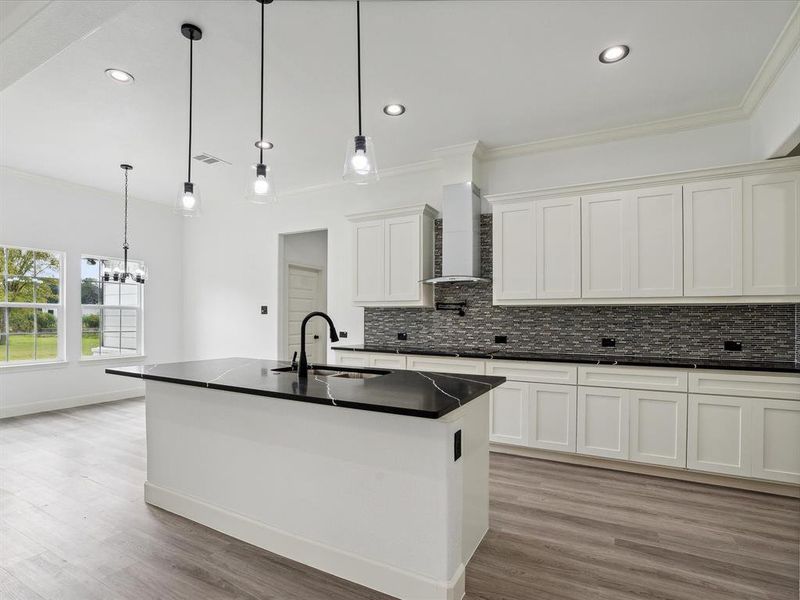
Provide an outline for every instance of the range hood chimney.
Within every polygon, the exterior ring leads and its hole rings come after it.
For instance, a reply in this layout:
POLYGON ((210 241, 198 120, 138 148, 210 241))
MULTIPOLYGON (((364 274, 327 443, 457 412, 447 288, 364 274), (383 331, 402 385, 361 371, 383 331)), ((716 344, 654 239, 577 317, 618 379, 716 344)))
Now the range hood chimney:
POLYGON ((447 184, 443 188, 442 213, 442 276, 423 280, 423 283, 435 284, 452 283, 467 283, 488 282, 488 279, 481 277, 480 234, 480 213, 481 207, 480 190, 471 182, 447 184))

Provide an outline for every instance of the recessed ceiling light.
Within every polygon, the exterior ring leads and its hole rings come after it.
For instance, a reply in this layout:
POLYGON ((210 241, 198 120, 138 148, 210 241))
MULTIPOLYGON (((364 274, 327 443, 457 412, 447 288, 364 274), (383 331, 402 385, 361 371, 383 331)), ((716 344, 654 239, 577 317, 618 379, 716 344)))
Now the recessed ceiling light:
POLYGON ((401 104, 389 104, 383 107, 383 111, 386 115, 391 116, 399 116, 403 114, 406 110, 405 106, 401 104))
POLYGON ((606 64, 618 62, 628 56, 630 49, 627 45, 616 45, 605 49, 599 54, 599 61, 606 64))
POLYGON ((130 73, 117 69, 110 68, 105 70, 105 74, 109 77, 116 82, 120 83, 127 84, 134 82, 134 77, 130 73))
POLYGON ((271 149, 274 147, 273 143, 267 140, 260 140, 255 142, 255 146, 260 149, 271 149))

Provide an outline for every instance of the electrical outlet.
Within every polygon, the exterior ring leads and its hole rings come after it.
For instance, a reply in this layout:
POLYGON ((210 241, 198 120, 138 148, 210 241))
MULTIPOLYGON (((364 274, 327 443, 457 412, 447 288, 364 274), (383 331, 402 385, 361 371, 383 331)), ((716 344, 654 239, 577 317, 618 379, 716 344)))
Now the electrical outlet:
POLYGON ((497 344, 504 344, 508 343, 507 336, 505 335, 495 335, 494 338, 494 343, 497 344))
POLYGON ((729 340, 724 342, 724 350, 729 351, 742 351, 742 343, 738 341, 731 341, 729 340))
POLYGON ((268 314, 268 306, 264 305, 263 304, 260 308, 260 314, 264 315, 268 314))
POLYGON ((338 335, 339 335, 340 338, 347 338, 348 336, 348 332, 346 331, 339 331, 338 335))
POLYGON ((454 437, 454 462, 458 460, 462 454, 462 430, 459 429, 455 432, 454 437))
POLYGON ((397 339, 401 341, 407 341, 408 338, 407 333, 403 332, 398 332, 397 335, 397 339))
POLYGON ((616 342, 615 338, 602 338, 601 341, 601 346, 604 347, 614 347, 616 346, 616 342))

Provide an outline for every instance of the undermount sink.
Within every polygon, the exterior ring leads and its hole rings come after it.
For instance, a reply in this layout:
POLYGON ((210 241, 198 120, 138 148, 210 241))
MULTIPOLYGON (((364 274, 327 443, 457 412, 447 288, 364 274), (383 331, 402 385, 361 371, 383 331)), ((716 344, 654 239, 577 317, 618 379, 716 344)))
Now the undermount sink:
MULTIPOLYGON (((389 374, 391 371, 365 370, 335 367, 335 369, 322 367, 319 368, 309 368, 308 373, 310 377, 327 377, 347 379, 369 379, 378 377, 389 374)), ((272 372, 285 373, 296 373, 296 369, 290 366, 273 369, 272 372)))

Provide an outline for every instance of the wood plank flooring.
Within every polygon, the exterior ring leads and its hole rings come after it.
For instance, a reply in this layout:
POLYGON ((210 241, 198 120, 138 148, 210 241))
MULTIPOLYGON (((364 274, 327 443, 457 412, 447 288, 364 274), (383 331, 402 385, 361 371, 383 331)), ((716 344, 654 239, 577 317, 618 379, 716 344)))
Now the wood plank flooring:
MULTIPOLYGON (((491 455, 491 528, 467 569, 467 600, 798 600, 800 505, 799 500, 637 475, 502 455, 491 455)), ((199 600, 376 600, 388 597, 282 558, 143 503, 145 464, 144 402, 133 400, 0 421, 0 599, 199 600)))

